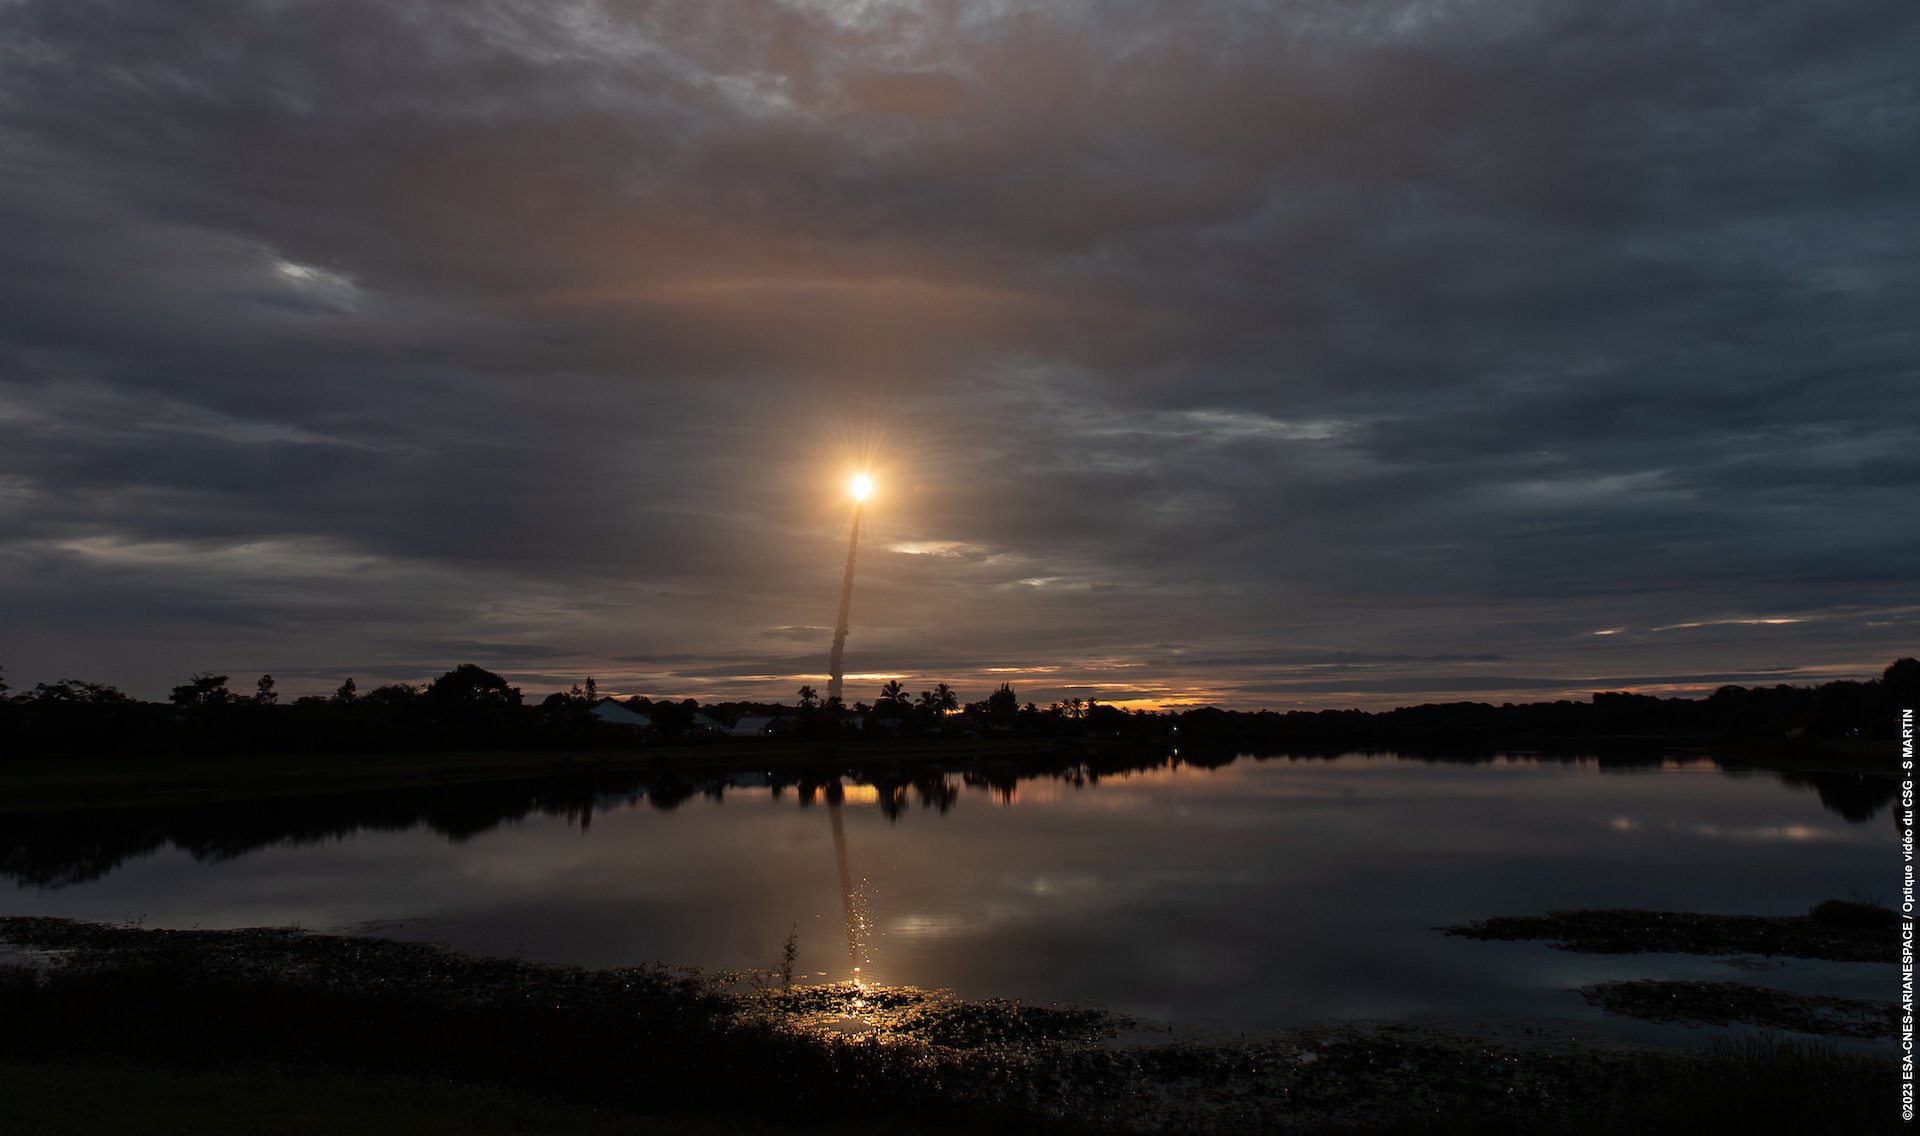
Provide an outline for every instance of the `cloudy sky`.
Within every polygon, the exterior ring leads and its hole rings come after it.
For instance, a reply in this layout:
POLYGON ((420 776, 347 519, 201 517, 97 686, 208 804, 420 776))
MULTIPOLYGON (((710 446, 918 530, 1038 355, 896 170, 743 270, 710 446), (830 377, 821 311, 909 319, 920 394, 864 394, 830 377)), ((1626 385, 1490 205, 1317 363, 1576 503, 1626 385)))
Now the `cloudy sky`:
POLYGON ((155 698, 196 671, 276 675, 288 694, 411 680, 475 661, 538 693, 595 675, 606 692, 777 699, 823 679, 848 525, 845 476, 870 459, 881 486, 866 515, 847 662, 850 699, 892 676, 976 698, 1006 680, 1023 696, 1280 708, 1542 698, 1867 676, 1920 647, 1920 319, 1920 12, 1910 0, 1069 2, 389 0, 0 0, 0 663, 14 688, 75 676, 155 698))

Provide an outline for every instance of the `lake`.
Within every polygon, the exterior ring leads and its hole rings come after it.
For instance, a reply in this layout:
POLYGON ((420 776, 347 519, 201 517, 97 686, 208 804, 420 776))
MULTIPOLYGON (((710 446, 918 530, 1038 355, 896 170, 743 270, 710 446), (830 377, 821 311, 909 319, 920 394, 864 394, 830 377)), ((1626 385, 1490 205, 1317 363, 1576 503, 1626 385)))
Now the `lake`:
POLYGON ((1592 907, 1638 907, 1725 913, 1798 914, 1825 897, 1897 898, 1891 778, 1725 771, 1709 761, 1502 756, 1470 761, 1353 754, 1198 763, 1178 758, 1112 773, 934 772, 883 784, 772 785, 750 773, 728 785, 548 782, 26 820, 0 841, 0 868, 12 881, 4 912, 185 928, 281 925, 443 942, 464 951, 595 966, 660 961, 717 969, 778 967, 789 933, 797 946, 796 977, 945 987, 965 996, 1092 1004, 1202 1032, 1271 1031, 1330 1017, 1442 1021, 1516 1017, 1566 1018, 1626 1036, 1692 1036, 1600 1017, 1571 988, 1616 978, 1695 978, 1749 982, 1884 1001, 1895 996, 1891 966, 1663 955, 1595 956, 1446 936, 1434 928, 1497 915, 1592 907))

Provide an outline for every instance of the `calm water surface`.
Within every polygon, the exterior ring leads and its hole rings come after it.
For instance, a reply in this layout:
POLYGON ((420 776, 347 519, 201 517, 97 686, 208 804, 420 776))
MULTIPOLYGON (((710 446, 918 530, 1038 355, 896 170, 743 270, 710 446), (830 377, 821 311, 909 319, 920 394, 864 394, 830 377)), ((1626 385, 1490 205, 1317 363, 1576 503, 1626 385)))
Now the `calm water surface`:
POLYGON ((1120 775, 973 787, 952 774, 938 791, 902 789, 896 797, 859 783, 815 794, 742 785, 672 803, 634 790, 539 804, 466 805, 434 816, 369 803, 376 815, 287 820, 250 811, 143 834, 117 851, 81 833, 68 851, 11 845, 7 911, 186 928, 286 924, 444 942, 464 950, 594 966, 658 960, 720 968, 775 968, 790 930, 797 938, 800 974, 941 987, 969 996, 1087 1003, 1204 1029, 1260 1031, 1329 1018, 1599 1017, 1569 988, 1614 978, 1675 977, 1749 981, 1888 1001, 1891 967, 1667 956, 1583 956, 1529 943, 1485 943, 1444 936, 1433 928, 1494 915, 1619 906, 1790 915, 1834 895, 1893 899, 1895 832, 1877 782, 1851 782, 1825 794, 1772 773, 1728 774, 1708 763, 1604 767, 1594 760, 1445 763, 1350 755, 1336 759, 1244 759, 1213 770, 1177 764, 1120 775))

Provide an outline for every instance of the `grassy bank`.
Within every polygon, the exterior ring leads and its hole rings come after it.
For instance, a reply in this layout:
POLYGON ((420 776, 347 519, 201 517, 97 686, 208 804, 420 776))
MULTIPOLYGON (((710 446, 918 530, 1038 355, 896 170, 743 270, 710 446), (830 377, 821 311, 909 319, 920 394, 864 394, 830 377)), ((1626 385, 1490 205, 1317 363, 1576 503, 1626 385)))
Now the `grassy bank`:
MULTIPOLYGON (((370 1073, 350 1074, 315 1067, 247 1065, 205 1070, 188 1070, 121 1063, 75 1062, 0 1065, 0 1091, 9 1136, 260 1136, 263 1132, 283 1136, 440 1136, 780 1136, 797 1131, 791 1123, 709 1113, 644 1112, 586 1106, 550 1096, 462 1082, 370 1073)), ((821 1136, 906 1136, 922 1132, 989 1133, 990 1128, 880 1122, 854 1114, 805 1126, 801 1130, 821 1136)))
POLYGON ((975 1002, 911 988, 799 987, 729 995, 719 981, 653 967, 595 971, 459 956, 430 946, 262 929, 222 932, 137 930, 42 919, 2 919, 0 933, 39 968, 0 970, 0 1087, 48 1132, 223 1131, 199 1117, 312 1116, 313 1129, 272 1123, 277 1130, 382 1130, 362 1122, 443 1113, 450 1128, 403 1124, 407 1131, 755 1133, 773 1129, 963 1132, 1701 1132, 1757 1130, 1768 1120, 1814 1131, 1863 1131, 1892 1114, 1893 1065, 1775 1041, 1709 1052, 1664 1053, 1494 1043, 1406 1026, 1341 1027, 1229 1045, 1116 1045, 1109 1036, 1128 1023, 1100 1012, 975 1002), (129 1099, 151 1105, 154 1123, 127 1124, 129 1099))
POLYGON ((16 1136, 253 1136, 269 1132, 287 1136, 329 1136, 349 1132, 370 1136, 449 1136, 482 1132, 524 1133, 528 1136, 599 1136, 644 1131, 666 1136, 687 1136, 750 1131, 697 1119, 663 1118, 639 1129, 630 1115, 507 1090, 416 1078, 367 1074, 352 1075, 313 1068, 252 1066, 194 1070, 84 1061, 0 1065, 0 1099, 5 1101, 7 1131, 16 1136))

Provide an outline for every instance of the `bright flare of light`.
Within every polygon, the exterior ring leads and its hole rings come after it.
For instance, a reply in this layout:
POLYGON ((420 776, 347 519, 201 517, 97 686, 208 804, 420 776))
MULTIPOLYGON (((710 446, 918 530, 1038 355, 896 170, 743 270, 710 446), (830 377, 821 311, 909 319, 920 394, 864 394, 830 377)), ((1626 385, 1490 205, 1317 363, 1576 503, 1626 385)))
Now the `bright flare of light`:
POLYGON ((853 476, 849 484, 850 493, 856 501, 864 501, 871 495, 874 485, 872 478, 868 474, 862 473, 853 476))

